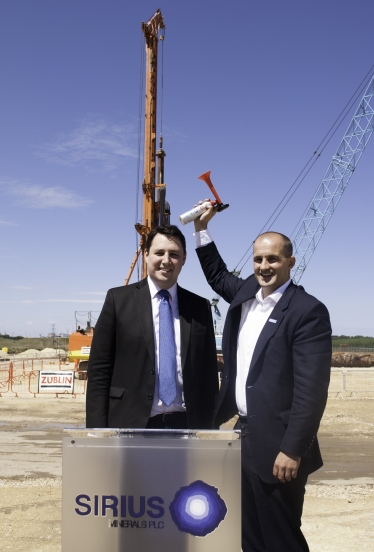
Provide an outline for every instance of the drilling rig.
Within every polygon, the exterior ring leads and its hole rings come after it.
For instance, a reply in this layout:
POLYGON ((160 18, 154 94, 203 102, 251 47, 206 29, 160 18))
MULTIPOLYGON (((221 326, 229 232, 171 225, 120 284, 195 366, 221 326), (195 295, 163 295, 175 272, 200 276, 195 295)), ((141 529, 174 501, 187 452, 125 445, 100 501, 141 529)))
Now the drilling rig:
MULTIPOLYGON (((170 223, 170 207, 166 200, 166 186, 164 182, 164 159, 166 155, 163 149, 163 142, 162 135, 160 133, 159 148, 156 152, 157 93, 158 75, 158 44, 159 40, 163 41, 165 28, 161 12, 159 8, 149 21, 141 24, 145 40, 145 60, 146 76, 145 80, 144 141, 144 176, 142 186, 143 195, 142 222, 134 225, 140 236, 140 245, 136 253, 125 281, 125 286, 129 283, 134 269, 141 255, 141 278, 147 277, 147 269, 144 255, 147 237, 150 231, 158 225, 170 223)), ((70 335, 68 350, 69 360, 74 363, 82 379, 86 379, 86 372, 93 335, 94 327, 88 324, 86 329, 82 330, 79 325, 77 331, 70 335)))
POLYGON ((163 149, 163 143, 162 134, 160 135, 159 148, 156 153, 157 95, 158 73, 158 42, 164 40, 165 34, 165 27, 161 12, 159 8, 147 23, 142 23, 142 29, 145 40, 145 105, 144 128, 144 176, 142 186, 143 197, 142 206, 142 221, 135 224, 136 231, 140 234, 140 245, 136 252, 125 281, 125 286, 129 283, 134 269, 141 255, 141 278, 145 278, 147 274, 147 268, 145 258, 145 251, 147 236, 156 226, 170 223, 170 207, 166 200, 166 186, 164 182, 164 159, 166 155, 163 149))

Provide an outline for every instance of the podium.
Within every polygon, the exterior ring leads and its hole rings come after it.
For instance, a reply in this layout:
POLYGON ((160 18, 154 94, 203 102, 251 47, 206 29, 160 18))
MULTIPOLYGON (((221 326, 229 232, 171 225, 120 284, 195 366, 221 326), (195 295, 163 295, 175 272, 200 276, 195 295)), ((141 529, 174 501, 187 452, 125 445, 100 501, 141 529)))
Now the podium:
POLYGON ((70 430, 64 430, 63 447, 62 552, 175 552, 241 552, 241 507, 240 433, 236 431, 107 429, 93 430, 70 430))

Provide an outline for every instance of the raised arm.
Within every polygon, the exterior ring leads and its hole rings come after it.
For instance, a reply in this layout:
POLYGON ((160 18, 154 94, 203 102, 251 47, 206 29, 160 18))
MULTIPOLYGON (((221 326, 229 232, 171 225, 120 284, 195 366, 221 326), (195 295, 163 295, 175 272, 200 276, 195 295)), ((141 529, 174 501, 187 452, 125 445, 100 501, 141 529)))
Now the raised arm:
MULTIPOLYGON (((245 281, 229 272, 214 243, 212 242, 207 245, 202 246, 197 248, 196 251, 202 267, 205 276, 209 284, 216 293, 220 295, 223 299, 229 303, 231 302, 245 281)), ((195 233, 207 230, 208 222, 216 215, 216 210, 211 204, 203 215, 194 221, 195 229, 195 233)))

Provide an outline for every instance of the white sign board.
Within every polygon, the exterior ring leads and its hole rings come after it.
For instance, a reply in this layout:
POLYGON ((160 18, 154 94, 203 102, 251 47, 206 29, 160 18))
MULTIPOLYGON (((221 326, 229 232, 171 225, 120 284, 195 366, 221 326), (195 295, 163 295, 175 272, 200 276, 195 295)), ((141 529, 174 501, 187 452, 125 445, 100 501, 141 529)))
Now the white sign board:
POLYGON ((69 393, 73 393, 74 383, 74 371, 62 371, 44 370, 39 371, 39 393, 46 392, 53 392, 57 393, 60 392, 69 393))
POLYGON ((81 354, 84 355, 90 355, 90 353, 91 347, 89 346, 85 346, 81 347, 81 354))

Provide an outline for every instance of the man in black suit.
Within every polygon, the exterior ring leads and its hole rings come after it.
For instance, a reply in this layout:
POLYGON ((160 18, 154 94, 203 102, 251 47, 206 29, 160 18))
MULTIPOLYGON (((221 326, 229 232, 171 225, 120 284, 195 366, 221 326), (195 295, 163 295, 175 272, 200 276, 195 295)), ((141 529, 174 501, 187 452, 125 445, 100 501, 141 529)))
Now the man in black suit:
POLYGON ((87 427, 105 428, 109 427, 132 428, 211 429, 213 412, 218 389, 218 375, 214 332, 209 301, 182 288, 176 282, 186 259, 185 239, 177 226, 158 226, 149 233, 146 246, 146 258, 148 277, 137 283, 109 290, 95 329, 88 369, 86 420, 87 427))
POLYGON ((229 272, 207 230, 207 223, 216 212, 211 207, 195 223, 198 256, 208 282, 216 292, 230 304, 223 334, 224 367, 221 388, 215 412, 215 423, 217 427, 239 413, 239 417, 236 427, 242 429, 242 552, 304 552, 310 550, 300 528, 307 475, 323 466, 316 435, 326 403, 331 364, 331 328, 328 311, 324 305, 290 280, 290 273, 295 263, 290 240, 282 234, 269 232, 259 236, 254 243, 254 274, 244 280, 229 272))

